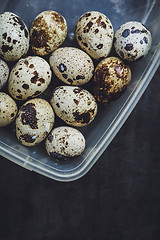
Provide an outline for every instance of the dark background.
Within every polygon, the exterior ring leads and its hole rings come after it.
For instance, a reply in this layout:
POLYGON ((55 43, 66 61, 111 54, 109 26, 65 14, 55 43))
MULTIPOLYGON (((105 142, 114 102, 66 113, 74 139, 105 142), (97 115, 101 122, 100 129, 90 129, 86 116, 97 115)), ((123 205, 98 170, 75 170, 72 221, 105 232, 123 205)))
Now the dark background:
POLYGON ((20 167, 6 159, 0 157, 0 240, 97 240, 160 240, 160 142, 159 138, 160 134, 160 68, 159 68, 147 89, 128 119, 107 149, 98 161, 86 175, 80 179, 73 182, 65 183, 55 181, 20 167))

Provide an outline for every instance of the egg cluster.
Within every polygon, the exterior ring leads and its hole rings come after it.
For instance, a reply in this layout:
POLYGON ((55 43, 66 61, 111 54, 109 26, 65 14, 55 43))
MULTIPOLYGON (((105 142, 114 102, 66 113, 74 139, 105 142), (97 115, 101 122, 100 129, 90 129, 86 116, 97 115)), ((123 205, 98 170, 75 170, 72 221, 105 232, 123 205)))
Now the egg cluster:
POLYGON ((111 21, 102 13, 95 11, 86 12, 79 18, 75 26, 75 36, 80 48, 72 47, 60 47, 67 37, 67 23, 64 17, 55 11, 43 11, 35 18, 29 31, 25 23, 15 14, 11 12, 5 12, 0 15, 0 88, 2 90, 0 93, 0 127, 4 127, 14 122, 15 124, 17 138, 24 146, 33 146, 45 140, 46 152, 52 157, 63 160, 67 160, 79 155, 84 151, 86 142, 83 134, 76 127, 82 127, 91 123, 95 118, 97 113, 98 105, 108 103, 113 101, 123 94, 127 88, 131 80, 131 70, 128 64, 123 60, 132 61, 140 59, 147 54, 151 46, 152 41, 151 34, 147 28, 139 22, 134 21, 125 23, 117 29, 115 35, 111 21), (53 93, 49 101, 42 98, 41 95, 47 88, 53 93), (64 126, 55 127, 55 115, 64 122, 64 126), (54 74, 59 80, 59 85, 50 89, 54 84, 54 74), (81 85, 85 86, 90 81, 92 87, 91 92, 81 85), (113 46, 118 56, 109 56, 113 46), (8 84, 7 88, 8 92, 3 91, 4 87, 8 84), (50 56, 47 62, 45 56, 50 56), (8 62, 14 64, 9 67, 8 62), (30 48, 31 54, 28 53, 30 48))

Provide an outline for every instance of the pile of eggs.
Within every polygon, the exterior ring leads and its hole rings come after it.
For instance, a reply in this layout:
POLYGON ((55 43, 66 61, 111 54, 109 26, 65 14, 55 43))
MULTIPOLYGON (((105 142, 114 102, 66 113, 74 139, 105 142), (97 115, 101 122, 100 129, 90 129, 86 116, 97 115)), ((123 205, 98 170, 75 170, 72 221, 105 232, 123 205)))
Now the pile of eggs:
POLYGON ((144 25, 139 22, 133 21, 125 23, 118 28, 115 35, 111 21, 102 13, 95 11, 86 12, 79 18, 75 26, 75 35, 80 48, 71 47, 60 47, 65 40, 67 35, 67 24, 65 18, 60 14, 54 11, 43 11, 34 20, 29 31, 25 23, 15 14, 11 12, 5 12, 0 15, 0 106, 0 127, 4 127, 15 121, 17 139, 25 146, 33 146, 45 140, 45 145, 47 153, 52 157, 58 159, 67 160, 79 155, 84 151, 86 142, 84 136, 77 127, 82 127, 91 123, 95 118, 97 113, 98 105, 108 103, 113 101, 123 94, 127 88, 131 80, 131 69, 125 62, 135 61, 147 55, 150 49, 152 40, 150 31, 144 25), (52 96, 49 102, 40 96, 45 90, 51 86, 50 83, 54 81, 53 76, 53 72, 59 80, 60 84, 51 90, 52 96), (55 115, 63 121, 65 126, 54 127, 55 119, 55 115), (92 81, 92 93, 81 86, 92 81), (108 57, 113 46, 118 56, 108 57), (13 66, 10 70, 7 63, 12 62, 13 66), (32 54, 28 56, 26 55, 31 47, 32 54), (8 92, 3 91, 3 87, 7 85, 8 92), (49 61, 45 60, 44 56, 49 56, 49 61), (98 61, 95 68, 94 60, 98 61))

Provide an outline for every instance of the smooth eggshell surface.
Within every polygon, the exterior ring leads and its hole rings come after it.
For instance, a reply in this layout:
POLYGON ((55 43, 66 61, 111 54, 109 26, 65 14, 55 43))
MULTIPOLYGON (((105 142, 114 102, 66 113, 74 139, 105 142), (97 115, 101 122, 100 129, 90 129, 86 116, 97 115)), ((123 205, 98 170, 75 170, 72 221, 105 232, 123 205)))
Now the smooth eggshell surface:
POLYGON ((57 116, 67 123, 68 125, 75 126, 79 127, 87 125, 93 121, 97 113, 97 104, 95 99, 92 95, 91 93, 86 90, 79 87, 73 86, 59 86, 54 90, 53 95, 51 99, 51 104, 53 107, 57 116))
POLYGON ((51 106, 46 100, 38 98, 37 98, 30 100, 23 104, 19 110, 16 120, 16 135, 19 141, 24 145, 28 146, 32 146, 37 144, 41 142, 48 135, 52 128, 54 123, 54 112, 51 106))
POLYGON ((134 61, 142 58, 146 56, 148 53, 151 47, 152 41, 151 33, 150 32, 142 23, 134 21, 129 21, 131 22, 127 22, 119 27, 117 30, 115 34, 114 41, 114 46, 117 53, 120 57, 126 60, 130 61, 134 61))
POLYGON ((52 52, 56 49, 62 44, 66 37, 67 33, 67 24, 65 18, 60 14, 54 11, 43 11, 35 18, 32 24, 30 31, 31 45, 33 52, 37 55, 43 56, 48 54, 52 52))
POLYGON ((11 71, 8 82, 8 89, 10 93, 13 97, 14 98, 18 100, 27 100, 28 98, 32 98, 36 97, 46 90, 51 80, 52 74, 50 67, 50 66, 46 60, 38 56, 30 56, 19 60, 16 65, 15 65, 11 71))
POLYGON ((46 149, 49 155, 59 160, 69 160, 79 155, 84 151, 85 147, 85 139, 81 132, 78 130, 72 127, 64 126, 54 128, 48 136, 46 140, 46 149))
POLYGON ((82 49, 86 51, 91 57, 98 60, 98 59, 103 58, 108 56, 112 48, 113 36, 114 33, 112 24, 108 18, 108 17, 101 13, 96 11, 92 11, 84 14, 79 18, 76 24, 76 30, 75 28, 76 37, 77 41, 82 49))
POLYGON ((17 113, 17 105, 15 101, 7 94, 3 92, 0 92, 0 127, 3 127, 8 125, 13 121, 14 121, 15 118, 17 113))
POLYGON ((92 78, 94 71, 94 67, 93 62, 89 55, 83 51, 77 48, 69 47, 62 47, 64 48, 59 48, 52 53, 49 60, 51 67, 55 74, 60 80, 69 85, 73 85, 78 86, 82 85, 86 83, 92 78))
POLYGON ((30 40, 29 36, 29 32, 27 27, 23 21, 18 16, 11 12, 5 12, 1 14, 0 15, 0 57, 7 61, 11 61, 11 62, 15 61, 19 59, 27 53, 29 49, 29 40, 30 40))
POLYGON ((9 76, 9 68, 7 63, 1 59, 0 60, 0 89, 6 84, 9 76))
POLYGON ((110 102, 116 99, 124 93, 124 92, 127 88, 131 80, 131 71, 130 67, 123 62, 120 58, 116 57, 109 57, 104 59, 103 59, 97 66, 95 70, 94 79, 94 95, 98 102, 105 103, 110 102))

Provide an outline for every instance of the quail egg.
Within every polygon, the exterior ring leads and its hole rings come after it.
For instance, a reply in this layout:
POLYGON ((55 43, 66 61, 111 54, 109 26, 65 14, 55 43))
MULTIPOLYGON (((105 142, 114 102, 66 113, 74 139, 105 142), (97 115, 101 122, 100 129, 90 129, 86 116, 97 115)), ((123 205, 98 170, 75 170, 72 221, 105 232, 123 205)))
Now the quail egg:
POLYGON ((2 89, 7 82, 9 75, 9 68, 7 63, 1 59, 0 60, 0 89, 2 89))
POLYGON ((98 59, 103 58, 108 56, 111 50, 112 46, 114 32, 112 24, 108 17, 101 13, 96 11, 91 11, 83 14, 78 20, 76 24, 76 27, 75 32, 77 41, 82 49, 86 51, 91 57, 98 60, 98 59))
POLYGON ((120 58, 116 57, 109 57, 102 60, 101 61, 97 66, 95 70, 94 79, 94 96, 97 100, 98 102, 103 103, 107 103, 112 101, 116 99, 123 94, 126 89, 128 86, 131 80, 131 71, 130 67, 123 62, 120 58))
POLYGON ((8 125, 12 122, 13 122, 16 116, 17 112, 18 108, 17 110, 17 105, 15 101, 7 94, 3 92, 0 92, 0 127, 3 127, 8 125))
POLYGON ((51 130, 53 126, 54 122, 54 112, 51 106, 46 100, 38 98, 37 98, 26 101, 22 106, 21 106, 17 115, 16 122, 16 135, 19 141, 24 145, 28 146, 32 146, 37 144, 44 140, 51 130))
POLYGON ((11 62, 15 61, 19 59, 27 53, 29 49, 29 32, 27 27, 23 21, 15 14, 11 12, 5 12, 1 14, 0 15, 0 57, 7 61, 11 61, 11 62))
POLYGON ((17 99, 18 100, 27 100, 27 99, 36 97, 46 90, 46 89, 50 83, 52 75, 51 71, 50 66, 46 60, 38 56, 28 56, 30 57, 23 58, 18 61, 11 71, 8 82, 8 89, 13 98, 17 99))
POLYGON ((58 160, 69 160, 76 156, 81 155, 85 148, 85 139, 82 133, 78 130, 72 127, 65 126, 62 126, 55 128, 51 131, 46 140, 46 148, 47 152, 50 156, 55 158, 58 160))
POLYGON ((52 53, 49 60, 50 62, 51 67, 55 74, 60 80, 69 85, 73 85, 77 86, 82 85, 86 83, 92 78, 94 71, 94 67, 93 62, 89 55, 83 51, 77 48, 69 47, 62 47, 64 48, 59 48, 52 53))
POLYGON ((152 41, 151 33, 150 32, 142 23, 135 21, 129 21, 131 22, 127 22, 119 27, 116 32, 115 34, 114 41, 114 46, 117 53, 120 57, 126 60, 131 61, 139 60, 148 54, 149 51, 151 47, 152 41))
POLYGON ((51 104, 53 107, 55 112, 59 118, 60 118, 69 125, 79 127, 87 125, 93 121, 97 113, 97 104, 95 99, 91 93, 85 89, 79 87, 73 86, 60 86, 56 88, 55 87, 51 100, 51 104))
POLYGON ((31 45, 33 52, 37 55, 43 56, 48 54, 52 52, 56 49, 62 44, 66 37, 67 33, 67 24, 65 18, 60 14, 54 11, 43 11, 35 18, 32 24, 30 31, 31 45))

